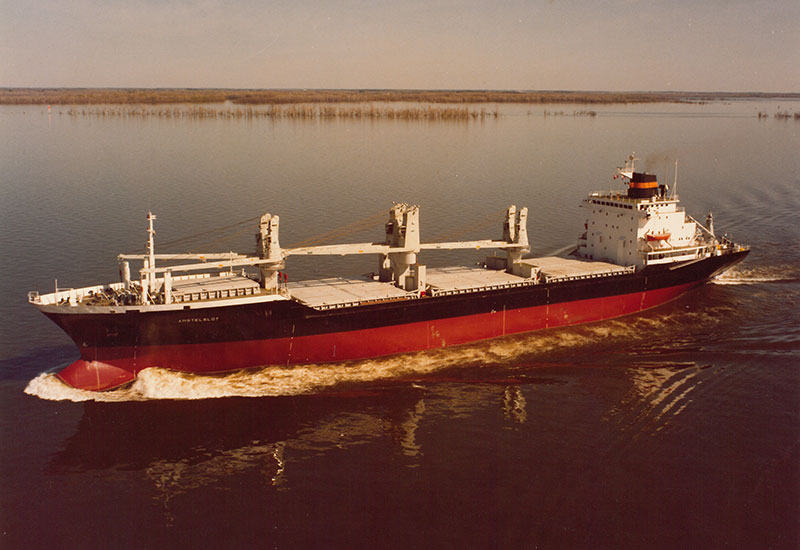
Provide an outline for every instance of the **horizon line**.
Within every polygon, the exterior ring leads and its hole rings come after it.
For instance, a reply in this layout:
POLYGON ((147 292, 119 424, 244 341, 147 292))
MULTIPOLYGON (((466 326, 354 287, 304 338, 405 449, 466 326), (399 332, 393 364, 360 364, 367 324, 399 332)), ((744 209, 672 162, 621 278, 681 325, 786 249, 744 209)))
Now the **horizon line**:
POLYGON ((616 90, 570 89, 470 88, 346 88, 278 87, 274 88, 256 87, 220 87, 212 86, 208 87, 186 86, 7 86, 3 85, 0 89, 5 91, 16 90, 116 90, 120 91, 137 90, 167 91, 172 90, 211 91, 277 91, 281 92, 304 91, 384 92, 411 92, 474 93, 563 93, 618 94, 663 94, 668 95, 689 94, 744 95, 795 96, 800 97, 800 91, 762 91, 754 90, 740 91, 718 90, 616 90))

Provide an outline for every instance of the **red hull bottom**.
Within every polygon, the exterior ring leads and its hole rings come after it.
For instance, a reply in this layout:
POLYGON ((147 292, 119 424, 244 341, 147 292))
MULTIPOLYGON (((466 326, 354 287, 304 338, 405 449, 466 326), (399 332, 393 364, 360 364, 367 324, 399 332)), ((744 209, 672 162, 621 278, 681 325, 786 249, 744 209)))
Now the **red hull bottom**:
POLYGON ((664 289, 518 309, 368 329, 289 338, 182 345, 85 349, 81 358, 58 373, 59 378, 74 388, 94 391, 111 389, 132 381, 138 372, 149 367, 160 367, 180 371, 200 373, 224 372, 259 366, 333 362, 383 356, 462 344, 514 334, 604 320, 638 312, 664 303, 678 297, 700 283, 691 283, 664 289))

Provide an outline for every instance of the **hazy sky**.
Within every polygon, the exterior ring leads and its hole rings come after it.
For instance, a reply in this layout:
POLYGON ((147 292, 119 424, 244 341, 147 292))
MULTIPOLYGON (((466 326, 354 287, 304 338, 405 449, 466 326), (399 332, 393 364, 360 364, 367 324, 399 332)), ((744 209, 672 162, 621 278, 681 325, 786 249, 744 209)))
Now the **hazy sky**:
POLYGON ((0 0, 0 86, 297 88, 554 89, 611 90, 800 91, 800 0, 755 1, 689 0, 502 1, 494 2, 431 0, 420 1, 298 0, 287 1, 159 0, 0 0))

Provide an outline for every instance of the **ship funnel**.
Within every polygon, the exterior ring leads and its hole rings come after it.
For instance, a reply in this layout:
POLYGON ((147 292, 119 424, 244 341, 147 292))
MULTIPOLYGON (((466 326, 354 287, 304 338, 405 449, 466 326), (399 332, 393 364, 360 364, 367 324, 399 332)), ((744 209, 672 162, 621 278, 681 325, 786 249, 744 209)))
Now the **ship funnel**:
POLYGON ((633 172, 630 177, 628 193, 628 197, 633 198, 649 198, 658 195, 659 191, 657 179, 656 175, 640 172, 633 172))

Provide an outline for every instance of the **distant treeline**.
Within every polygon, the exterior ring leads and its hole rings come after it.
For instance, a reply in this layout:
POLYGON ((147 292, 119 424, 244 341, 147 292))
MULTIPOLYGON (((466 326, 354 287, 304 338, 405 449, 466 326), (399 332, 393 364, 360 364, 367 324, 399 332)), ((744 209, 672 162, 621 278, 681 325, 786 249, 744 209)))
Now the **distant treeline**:
POLYGON ((699 102, 732 99, 800 99, 800 93, 722 92, 633 92, 565 91, 413 90, 309 90, 301 89, 283 90, 156 88, 0 88, 0 104, 79 105, 104 104, 173 104, 178 103, 211 104, 228 102, 245 105, 272 105, 310 103, 410 102, 455 104, 488 103, 555 104, 562 103, 595 104, 687 102, 699 102))

